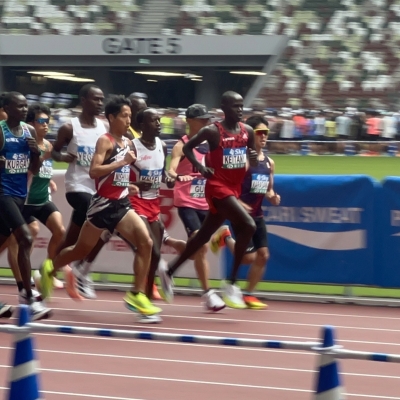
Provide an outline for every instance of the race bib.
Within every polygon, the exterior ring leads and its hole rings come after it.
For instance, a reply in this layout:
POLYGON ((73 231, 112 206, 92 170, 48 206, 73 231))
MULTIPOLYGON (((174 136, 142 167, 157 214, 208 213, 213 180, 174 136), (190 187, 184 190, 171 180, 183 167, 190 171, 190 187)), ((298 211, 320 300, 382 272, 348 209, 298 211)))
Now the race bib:
POLYGON ((141 170, 140 175, 140 181, 152 182, 151 190, 152 189, 159 189, 161 185, 162 177, 162 169, 158 170, 141 170))
POLYGON ((51 159, 47 159, 49 160, 44 160, 38 174, 39 177, 45 179, 51 179, 53 173, 52 170, 52 165, 53 163, 51 159))
POLYGON ((30 161, 29 157, 27 153, 6 153, 5 172, 7 174, 24 174, 28 172, 29 165, 30 161))
POLYGON ((245 168, 246 166, 246 149, 245 147, 243 148, 235 148, 229 149, 227 148, 223 149, 223 159, 222 168, 227 169, 236 169, 245 168))
POLYGON ((114 171, 114 177, 112 185, 114 186, 125 187, 129 186, 130 178, 130 170, 129 166, 123 166, 114 171))
POLYGON ((86 146, 78 146, 77 151, 77 165, 84 167, 89 167, 91 163, 91 162, 95 149, 94 147, 86 146))
POLYGON ((266 194, 268 189, 269 180, 269 176, 268 175, 258 174, 252 174, 252 178, 251 185, 250 193, 261 194, 266 194))
POLYGON ((190 188, 190 197, 195 198, 204 198, 205 196, 205 187, 206 179, 198 178, 196 178, 192 180, 190 188))

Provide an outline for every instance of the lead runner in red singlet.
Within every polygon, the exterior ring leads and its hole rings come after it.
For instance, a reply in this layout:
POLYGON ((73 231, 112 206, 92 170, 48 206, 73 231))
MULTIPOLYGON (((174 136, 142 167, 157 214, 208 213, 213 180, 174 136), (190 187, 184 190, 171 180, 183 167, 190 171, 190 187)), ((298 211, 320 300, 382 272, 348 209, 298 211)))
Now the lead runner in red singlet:
POLYGON ((197 234, 189 240, 185 249, 182 254, 170 263, 168 270, 162 263, 158 271, 165 300, 172 301, 173 295, 173 289, 172 276, 183 263, 206 243, 208 242, 211 236, 222 224, 225 220, 229 220, 237 238, 230 285, 227 285, 226 291, 234 291, 237 272, 250 240, 256 228, 254 221, 238 200, 241 193, 241 187, 246 171, 247 155, 251 165, 257 165, 257 154, 255 150, 254 133, 251 127, 240 122, 243 114, 243 97, 236 92, 228 91, 222 95, 221 106, 225 116, 224 120, 208 126, 202 129, 184 145, 183 152, 187 158, 207 180, 205 190, 205 194, 210 211, 197 234), (206 157, 206 167, 198 162, 193 149, 205 141, 209 143, 209 152, 206 157))

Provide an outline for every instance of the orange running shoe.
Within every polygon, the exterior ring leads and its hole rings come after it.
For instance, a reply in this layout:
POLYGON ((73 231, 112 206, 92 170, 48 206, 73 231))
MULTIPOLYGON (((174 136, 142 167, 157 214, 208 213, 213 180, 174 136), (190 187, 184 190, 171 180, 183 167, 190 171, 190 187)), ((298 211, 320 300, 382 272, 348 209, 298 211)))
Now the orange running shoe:
POLYGON ((263 310, 267 308, 268 307, 267 304, 266 304, 262 302, 254 296, 246 294, 244 294, 243 297, 243 299, 245 303, 247 306, 247 308, 257 310, 263 310))
POLYGON ((75 300, 81 301, 84 299, 83 298, 79 293, 76 287, 76 279, 74 275, 70 266, 66 266, 65 268, 64 266, 65 282, 65 286, 67 293, 71 298, 75 300))
POLYGON ((212 252, 216 254, 219 250, 221 248, 225 246, 225 239, 230 236, 231 236, 231 233, 228 225, 222 225, 211 238, 210 245, 212 252))

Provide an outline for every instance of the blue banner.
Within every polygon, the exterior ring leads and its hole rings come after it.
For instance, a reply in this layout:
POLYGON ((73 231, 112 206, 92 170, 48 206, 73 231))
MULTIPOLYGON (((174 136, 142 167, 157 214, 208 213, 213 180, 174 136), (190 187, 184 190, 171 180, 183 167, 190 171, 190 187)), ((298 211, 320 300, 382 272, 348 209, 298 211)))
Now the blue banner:
POLYGON ((400 287, 400 177, 387 177, 382 183, 382 187, 376 209, 376 224, 375 228, 376 236, 375 245, 377 253, 375 258, 376 274, 375 284, 380 286, 389 287, 400 287))
MULTIPOLYGON (((344 176, 276 175, 275 180, 275 191, 281 195, 281 206, 272 206, 268 201, 264 201, 264 217, 267 225, 270 259, 263 279, 271 281, 374 285, 374 239, 373 235, 375 182, 369 177, 360 175, 344 176)), ((231 269, 232 257, 228 250, 225 250, 225 259, 228 277, 231 269)), ((246 279, 248 267, 241 267, 239 278, 246 279)))

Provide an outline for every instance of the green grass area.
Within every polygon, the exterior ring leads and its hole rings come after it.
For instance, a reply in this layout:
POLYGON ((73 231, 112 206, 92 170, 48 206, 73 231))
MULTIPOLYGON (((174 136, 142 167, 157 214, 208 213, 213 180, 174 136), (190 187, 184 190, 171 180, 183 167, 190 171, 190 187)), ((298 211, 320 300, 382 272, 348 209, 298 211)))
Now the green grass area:
MULTIPOLYGON (((383 156, 379 157, 349 156, 304 156, 282 155, 271 155, 276 165, 276 174, 297 174, 340 175, 361 174, 368 175, 378 180, 382 180, 385 176, 391 176, 400 175, 400 158, 383 156)), ((54 169, 67 169, 67 163, 54 163, 54 169)), ((167 167, 169 164, 169 156, 167 162, 167 167)))
POLYGON ((276 168, 276 174, 301 174, 324 175, 342 175, 361 174, 368 175, 378 180, 382 180, 385 176, 391 176, 400 175, 400 158, 383 156, 379 157, 351 156, 304 156, 282 155, 270 155, 275 162, 276 168))

